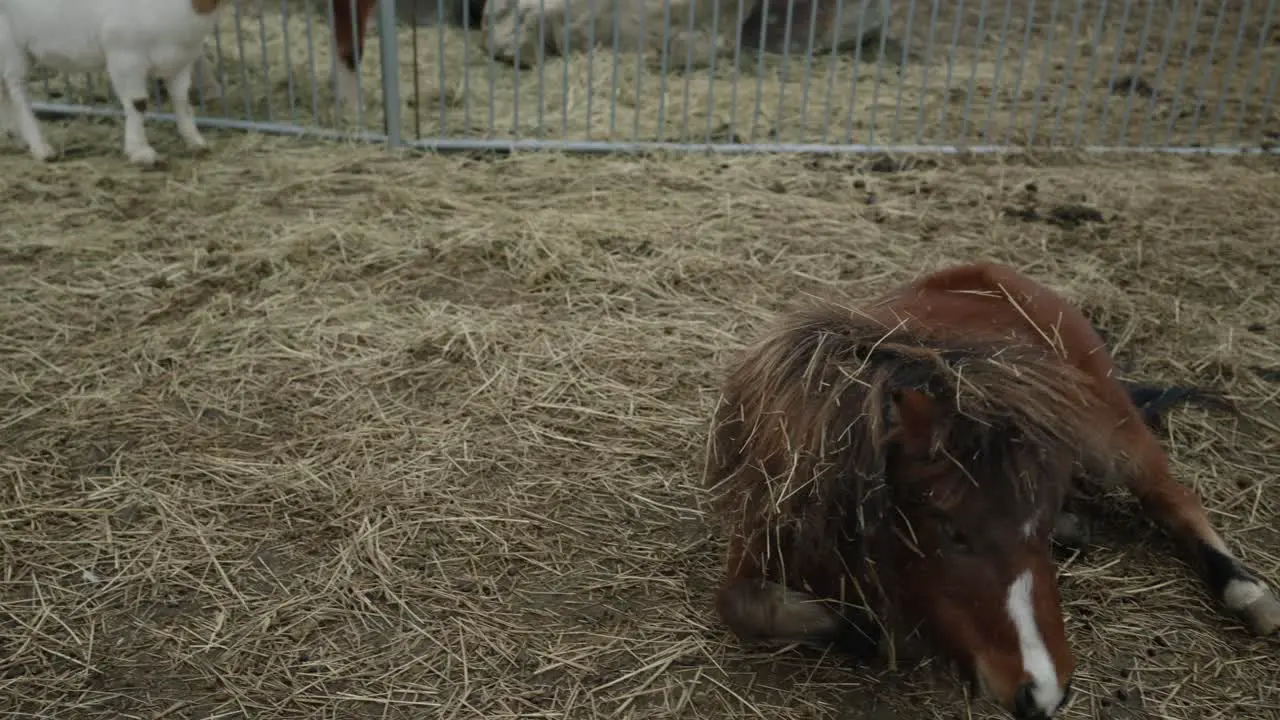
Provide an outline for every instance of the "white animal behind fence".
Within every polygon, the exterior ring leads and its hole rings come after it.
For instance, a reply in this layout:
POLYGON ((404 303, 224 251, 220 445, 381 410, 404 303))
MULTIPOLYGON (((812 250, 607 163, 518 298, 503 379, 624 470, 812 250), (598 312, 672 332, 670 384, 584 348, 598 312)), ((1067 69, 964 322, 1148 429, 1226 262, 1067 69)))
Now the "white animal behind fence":
POLYGON ((132 163, 151 166, 159 158, 145 135, 144 120, 148 95, 148 77, 153 75, 165 81, 173 106, 179 134, 190 147, 201 149, 207 146, 197 128, 189 94, 194 66, 202 54, 204 40, 212 33, 220 10, 231 0, 0 0, 0 123, 5 130, 16 132, 34 158, 43 162, 54 154, 41 132, 26 89, 31 61, 64 72, 90 72, 105 69, 124 111, 124 152, 132 163))

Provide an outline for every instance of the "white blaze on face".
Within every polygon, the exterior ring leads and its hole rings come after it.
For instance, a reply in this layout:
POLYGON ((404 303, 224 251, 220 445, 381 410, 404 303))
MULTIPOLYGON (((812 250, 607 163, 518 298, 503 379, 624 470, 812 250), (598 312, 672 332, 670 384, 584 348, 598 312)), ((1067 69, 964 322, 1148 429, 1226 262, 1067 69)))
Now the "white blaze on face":
POLYGON ((1006 603, 1006 609, 1015 629, 1019 644, 1024 670, 1030 677, 1033 697, 1037 707, 1047 713, 1055 711, 1063 700, 1063 693, 1057 676, 1055 667, 1036 622, 1032 601, 1034 580, 1030 570, 1023 570, 1009 587, 1006 603))

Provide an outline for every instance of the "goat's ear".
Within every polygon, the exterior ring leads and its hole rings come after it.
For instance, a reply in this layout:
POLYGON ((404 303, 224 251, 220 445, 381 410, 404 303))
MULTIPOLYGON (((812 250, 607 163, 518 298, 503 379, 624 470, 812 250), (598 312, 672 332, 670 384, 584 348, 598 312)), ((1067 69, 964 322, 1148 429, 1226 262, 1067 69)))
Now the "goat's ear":
POLYGON ((932 454, 934 442, 934 435, 939 415, 938 407, 930 396, 920 391, 912 389, 901 389, 893 391, 890 399, 889 416, 889 430, 897 432, 897 440, 909 455, 917 457, 926 457, 932 454))

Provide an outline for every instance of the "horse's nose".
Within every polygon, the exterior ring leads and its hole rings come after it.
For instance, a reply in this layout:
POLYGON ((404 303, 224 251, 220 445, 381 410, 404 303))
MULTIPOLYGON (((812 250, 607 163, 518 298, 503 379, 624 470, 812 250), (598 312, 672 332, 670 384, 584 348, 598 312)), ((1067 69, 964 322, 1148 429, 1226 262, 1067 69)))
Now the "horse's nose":
POLYGON ((1071 689, 1071 681, 1067 682, 1060 693, 1054 692, 1046 693, 1033 681, 1022 684, 1015 695, 1014 715, 1019 720, 1050 720, 1061 707, 1065 706, 1071 689))

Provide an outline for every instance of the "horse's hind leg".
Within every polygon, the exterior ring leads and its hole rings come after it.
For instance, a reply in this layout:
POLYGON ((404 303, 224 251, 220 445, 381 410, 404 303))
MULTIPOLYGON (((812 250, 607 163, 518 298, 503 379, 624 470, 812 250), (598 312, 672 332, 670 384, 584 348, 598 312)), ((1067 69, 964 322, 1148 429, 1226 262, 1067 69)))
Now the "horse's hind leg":
POLYGON ((1232 555, 1225 542, 1212 526, 1200 499, 1193 491, 1177 482, 1170 474, 1165 456, 1156 439, 1144 425, 1131 421, 1117 437, 1134 461, 1134 470, 1128 479, 1129 486, 1147 514, 1160 523, 1184 547, 1211 591, 1228 610, 1235 615, 1256 635, 1267 636, 1280 631, 1280 601, 1257 574, 1232 555))

